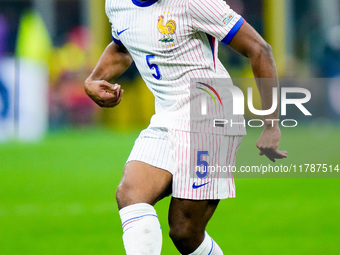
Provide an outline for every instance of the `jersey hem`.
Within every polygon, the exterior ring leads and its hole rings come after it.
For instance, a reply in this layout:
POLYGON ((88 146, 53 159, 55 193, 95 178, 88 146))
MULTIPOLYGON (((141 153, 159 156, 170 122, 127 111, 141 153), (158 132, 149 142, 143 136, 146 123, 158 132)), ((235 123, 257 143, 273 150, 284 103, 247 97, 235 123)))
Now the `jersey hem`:
POLYGON ((122 42, 120 40, 116 39, 112 36, 112 39, 114 43, 118 45, 122 45, 122 42))
POLYGON ((151 122, 148 126, 147 128, 165 128, 171 130, 176 130, 191 133, 205 133, 214 135, 231 136, 245 136, 247 135, 246 128, 238 128, 230 129, 224 130, 226 129, 220 130, 206 130, 203 132, 200 130, 195 130, 190 128, 186 128, 180 127, 184 125, 177 125, 179 126, 173 125, 168 125, 156 123, 151 122))
POLYGON ((218 200, 231 198, 235 198, 237 196, 228 195, 224 195, 214 194, 213 197, 215 198, 205 197, 201 198, 197 198, 190 196, 182 196, 174 194, 170 194, 172 195, 172 197, 181 199, 194 200, 199 200, 197 201, 206 200, 218 200))

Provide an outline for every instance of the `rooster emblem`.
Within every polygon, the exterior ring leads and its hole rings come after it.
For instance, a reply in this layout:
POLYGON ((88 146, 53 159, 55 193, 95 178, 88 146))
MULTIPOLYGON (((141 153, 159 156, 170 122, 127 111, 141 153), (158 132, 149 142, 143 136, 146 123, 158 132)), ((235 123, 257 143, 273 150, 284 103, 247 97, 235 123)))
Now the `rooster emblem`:
POLYGON ((158 21, 158 28, 159 32, 163 35, 163 38, 158 41, 165 42, 171 42, 175 40, 172 37, 171 39, 171 35, 175 34, 176 26, 176 25, 175 21, 171 20, 170 20, 166 22, 165 27, 163 24, 164 16, 159 16, 158 21))

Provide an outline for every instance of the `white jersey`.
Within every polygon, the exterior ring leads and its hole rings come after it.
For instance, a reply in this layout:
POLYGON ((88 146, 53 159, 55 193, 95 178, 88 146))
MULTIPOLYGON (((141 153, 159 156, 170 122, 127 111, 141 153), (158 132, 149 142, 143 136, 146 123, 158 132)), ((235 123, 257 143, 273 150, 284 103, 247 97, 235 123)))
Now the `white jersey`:
MULTIPOLYGON (((200 78, 230 78, 229 74, 218 59, 218 41, 228 44, 243 24, 245 20, 236 13, 222 0, 149 0, 145 1, 135 0, 106 0, 106 12, 112 25, 112 36, 115 43, 124 45, 131 55, 144 81, 155 97, 155 114, 151 120, 150 127, 163 127, 180 130, 190 131, 190 80, 200 78)), ((229 128, 223 133, 229 135, 245 135, 244 127, 237 126, 233 128, 229 128)), ((238 116, 235 121, 242 122, 244 116, 238 116)))

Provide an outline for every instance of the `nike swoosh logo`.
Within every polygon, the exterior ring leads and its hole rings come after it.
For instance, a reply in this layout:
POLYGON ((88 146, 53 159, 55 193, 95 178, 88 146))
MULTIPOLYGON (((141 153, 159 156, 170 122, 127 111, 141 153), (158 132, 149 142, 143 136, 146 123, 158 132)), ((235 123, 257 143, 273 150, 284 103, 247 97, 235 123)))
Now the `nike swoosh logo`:
POLYGON ((196 185, 195 182, 194 182, 192 186, 193 189, 197 189, 202 187, 210 183, 210 182, 205 183, 200 185, 196 185))
POLYGON ((130 28, 126 28, 126 29, 119 31, 117 29, 117 34, 118 36, 130 28))

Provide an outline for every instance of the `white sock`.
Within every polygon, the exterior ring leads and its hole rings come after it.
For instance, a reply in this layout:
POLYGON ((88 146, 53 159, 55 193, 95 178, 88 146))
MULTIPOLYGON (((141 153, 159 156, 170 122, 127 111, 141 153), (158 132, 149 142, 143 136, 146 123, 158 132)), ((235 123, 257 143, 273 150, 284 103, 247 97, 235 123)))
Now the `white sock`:
POLYGON ((162 243, 162 234, 160 225, 155 209, 151 205, 144 203, 138 203, 122 208, 119 212, 121 218, 123 230, 123 239, 125 250, 127 255, 160 255, 161 251, 162 243))
POLYGON ((199 247, 192 253, 188 255, 223 255, 223 253, 221 249, 213 239, 209 236, 207 232, 205 232, 205 237, 203 241, 199 247))

